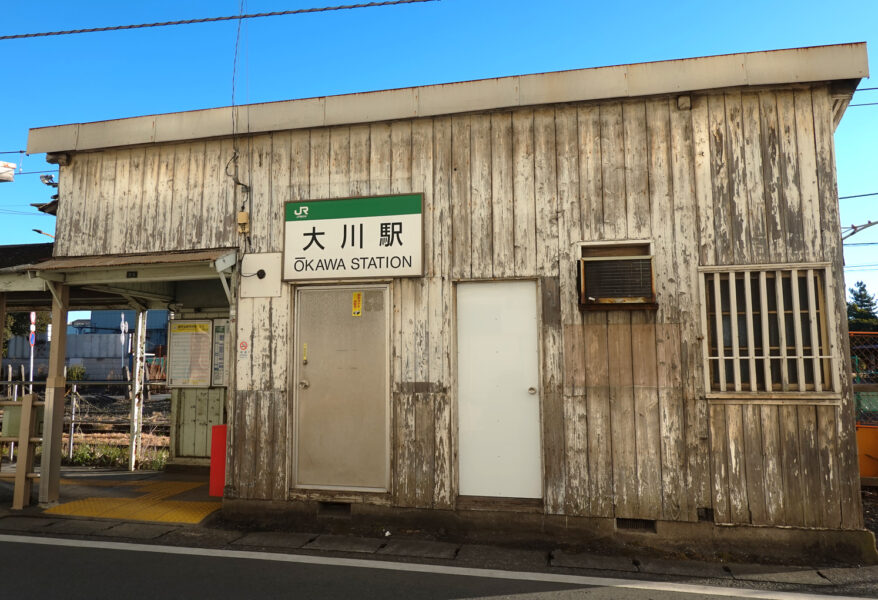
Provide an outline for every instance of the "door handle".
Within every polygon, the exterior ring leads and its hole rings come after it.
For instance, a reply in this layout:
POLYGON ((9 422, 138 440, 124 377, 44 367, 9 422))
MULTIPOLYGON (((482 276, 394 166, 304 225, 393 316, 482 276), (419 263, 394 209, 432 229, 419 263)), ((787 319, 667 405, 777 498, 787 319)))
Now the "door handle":
POLYGON ((299 389, 308 389, 310 386, 309 382, 306 380, 299 380, 298 385, 299 389))
POLYGON ((528 389, 528 393, 531 395, 535 395, 537 393, 537 389, 534 387, 529 387, 528 389))

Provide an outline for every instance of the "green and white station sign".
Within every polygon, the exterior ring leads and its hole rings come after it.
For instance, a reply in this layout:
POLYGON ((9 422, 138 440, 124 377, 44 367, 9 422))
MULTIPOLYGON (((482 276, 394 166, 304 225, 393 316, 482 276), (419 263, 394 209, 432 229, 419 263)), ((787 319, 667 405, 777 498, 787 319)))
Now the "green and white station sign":
POLYGON ((423 196, 419 194, 290 202, 285 203, 284 280, 306 280, 421 276, 423 272, 423 196))

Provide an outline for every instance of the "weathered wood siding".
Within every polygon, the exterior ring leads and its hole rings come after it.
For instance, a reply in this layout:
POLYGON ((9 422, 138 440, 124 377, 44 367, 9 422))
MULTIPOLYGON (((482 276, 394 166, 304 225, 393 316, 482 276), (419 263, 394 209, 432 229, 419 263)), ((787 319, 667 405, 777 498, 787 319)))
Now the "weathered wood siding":
POLYGON ((171 396, 171 439, 172 459, 185 458, 209 458, 211 454, 211 446, 212 426, 223 424, 224 407, 226 396, 226 388, 173 388, 171 396))
POLYGON ((238 303, 236 340, 247 340, 249 347, 247 358, 243 359, 235 353, 235 372, 236 392, 227 415, 231 430, 227 476, 227 484, 234 487, 239 498, 287 499, 288 463, 292 445, 289 431, 290 400, 287 394, 289 365, 292 359, 287 355, 291 330, 291 295, 288 286, 282 286, 282 296, 275 298, 239 298, 238 303))
MULTIPOLYGON (((588 516, 696 520, 699 508, 714 509, 717 522, 859 527, 860 520, 848 389, 841 406, 758 403, 710 404, 704 395, 698 265, 828 261, 841 266, 829 90, 820 87, 691 95, 691 108, 679 109, 677 97, 576 104, 266 134, 239 139, 239 177, 252 188, 249 199, 223 174, 233 151, 230 139, 76 155, 63 171, 56 254, 72 255, 235 246, 234 214, 242 205, 251 211, 251 235, 242 243, 248 252, 282 251, 282 203, 289 200, 418 192, 425 193, 425 278, 395 281, 392 287, 392 505, 448 509, 455 506, 453 285, 455 280, 520 277, 538 279, 542 298, 542 407, 546 513, 588 516), (653 239, 658 312, 581 312, 576 308, 575 267, 579 241, 653 239)), ((292 293, 286 285, 280 298, 238 300, 238 337, 251 343, 251 356, 237 364, 237 396, 234 403, 231 484, 241 497, 284 499, 289 492, 291 407, 288 378, 292 293)), ((835 336, 843 334, 843 292, 839 286, 835 336)))

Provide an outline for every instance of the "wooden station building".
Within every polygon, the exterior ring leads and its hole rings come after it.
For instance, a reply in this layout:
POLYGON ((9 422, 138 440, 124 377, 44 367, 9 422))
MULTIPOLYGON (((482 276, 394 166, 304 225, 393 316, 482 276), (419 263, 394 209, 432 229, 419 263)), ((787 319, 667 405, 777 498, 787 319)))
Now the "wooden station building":
MULTIPOLYGON (((213 376, 178 374, 177 407, 229 425, 224 510, 230 515, 315 517, 340 513, 359 523, 520 538, 543 535, 576 543, 598 538, 706 551, 811 552, 875 561, 874 539, 863 527, 851 388, 833 134, 860 79, 868 75, 865 44, 848 44, 567 71, 31 129, 28 150, 61 165, 54 258, 31 271, 58 290, 80 286, 115 291, 148 307, 171 306, 183 332, 208 334, 225 325, 225 351, 213 335, 212 358, 186 354, 186 365, 213 368, 213 376)), ((56 293, 56 310, 64 311, 64 293, 56 293)))

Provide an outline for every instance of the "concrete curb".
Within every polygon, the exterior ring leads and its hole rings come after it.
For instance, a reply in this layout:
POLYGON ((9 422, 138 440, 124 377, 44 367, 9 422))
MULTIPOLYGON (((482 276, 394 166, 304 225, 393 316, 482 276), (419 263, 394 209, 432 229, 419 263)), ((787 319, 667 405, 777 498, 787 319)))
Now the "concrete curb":
POLYGON ((542 551, 474 544, 459 544, 395 536, 389 539, 324 534, 271 531, 240 531, 200 526, 184 526, 143 522, 73 518, 49 518, 34 514, 0 514, 0 533, 41 536, 128 540, 178 546, 218 548, 242 548, 336 554, 356 554, 387 558, 403 558, 491 568, 525 570, 560 569, 564 572, 612 573, 653 575, 706 580, 736 580, 753 584, 780 584, 822 588, 829 592, 831 588, 878 584, 878 566, 817 568, 805 566, 778 566, 737 563, 718 563, 683 559, 674 560, 642 555, 630 557, 589 552, 573 553, 559 548, 547 554, 542 551))

